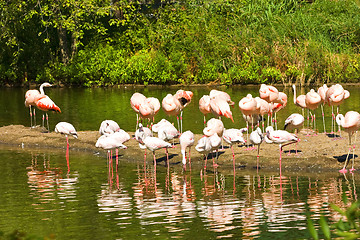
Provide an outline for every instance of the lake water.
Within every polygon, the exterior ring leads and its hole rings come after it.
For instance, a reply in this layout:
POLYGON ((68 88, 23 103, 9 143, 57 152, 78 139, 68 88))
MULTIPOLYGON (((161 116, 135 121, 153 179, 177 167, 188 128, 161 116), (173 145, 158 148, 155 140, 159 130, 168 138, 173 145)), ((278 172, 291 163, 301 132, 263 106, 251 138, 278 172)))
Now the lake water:
MULTIPOLYGON (((54 129, 57 122, 62 121, 66 121, 72 123, 77 130, 98 130, 101 122, 106 119, 112 119, 119 123, 120 127, 127 131, 135 131, 136 119, 136 115, 130 106, 130 99, 133 93, 138 91, 149 97, 156 97, 161 101, 169 93, 174 94, 180 88, 150 87, 145 88, 123 87, 106 89, 100 88, 45 88, 45 92, 62 110, 61 115, 53 112, 49 113, 50 128, 54 129)), ((30 126, 30 119, 28 109, 24 107, 24 96, 27 89, 17 88, 0 89, 0 100, 3 104, 0 105, 1 118, 0 119, 0 126, 12 124, 18 124, 30 126)), ((195 133, 201 133, 203 128, 203 116, 198 107, 198 101, 203 95, 208 94, 212 88, 204 87, 184 87, 183 89, 194 91, 193 101, 185 108, 183 115, 183 130, 191 130, 195 133)), ((231 88, 222 88, 221 90, 228 92, 236 104, 232 109, 234 120, 234 124, 228 119, 223 119, 226 128, 234 127, 239 128, 245 126, 245 122, 239 109, 238 102, 250 92, 254 97, 259 95, 258 91, 260 87, 235 87, 231 88)), ((360 111, 360 87, 347 87, 352 96, 341 106, 340 112, 345 113, 350 110, 356 110, 360 111)), ((293 95, 290 88, 278 88, 288 94, 288 103, 285 109, 278 112, 278 120, 280 125, 283 126, 284 120, 292 113, 296 112, 301 113, 301 109, 293 104, 293 95)), ((325 114, 328 131, 330 130, 331 110, 329 107, 325 107, 325 114)), ((317 116, 317 127, 323 131, 320 107, 315 112, 317 116)), ((162 110, 160 110, 154 121, 167 117, 162 110)), ((304 94, 310 89, 298 89, 298 94, 304 94)), ((37 124, 39 124, 41 112, 37 110, 37 124)), ((169 121, 176 122, 175 117, 168 117, 169 121)), ((208 119, 213 116, 208 115, 208 119)))
MULTIPOLYGON (((287 173, 280 179, 277 171, 273 174, 251 169, 236 169, 235 173, 228 169, 210 169, 205 173, 202 169, 194 167, 191 171, 184 172, 179 166, 158 166, 155 174, 150 160, 146 163, 121 162, 119 169, 110 171, 106 159, 101 156, 70 151, 71 172, 67 174, 66 155, 62 151, 10 149, 0 145, 0 162, 2 169, 0 196, 1 209, 0 230, 6 234, 18 230, 37 237, 54 236, 58 239, 157 239, 177 238, 198 239, 232 238, 237 239, 289 239, 310 238, 306 225, 307 214, 316 222, 321 215, 326 215, 330 222, 337 221, 340 216, 329 207, 331 202, 343 207, 342 196, 345 195, 352 201, 358 200, 359 185, 359 173, 344 175, 336 173, 287 173)), ((79 130, 98 130, 100 122, 105 119, 114 119, 125 130, 134 132, 136 117, 129 103, 130 96, 136 91, 162 99, 168 92, 175 93, 177 89, 161 88, 141 88, 137 89, 128 87, 116 89, 61 89, 53 88, 44 90, 62 109, 62 114, 50 114, 50 124, 53 128, 58 121, 69 121, 79 130)), ((28 109, 24 107, 24 94, 27 89, 1 89, 0 125, 17 124, 30 125, 28 109)), ((198 100, 204 94, 209 94, 210 88, 190 88, 194 93, 194 99, 184 111, 184 130, 189 129, 199 134, 203 127, 203 117, 198 108, 198 100)), ((245 126, 237 105, 238 101, 248 93, 257 95, 259 88, 226 88, 236 103, 233 112, 235 123, 224 119, 226 128, 245 126)), ((360 88, 350 87, 351 98, 341 107, 342 114, 351 109, 359 111, 360 88)), ((293 104, 290 89, 284 89, 289 97, 288 106, 277 115, 280 126, 290 113, 301 111, 293 104)), ((330 109, 326 108, 326 115, 329 129, 330 109)), ((160 110, 158 120, 166 116, 160 110)), ((321 129, 320 117, 317 126, 321 129)), ((319 110, 316 115, 322 116, 319 110)))
POLYGON ((347 179, 340 175, 311 175, 291 174, 283 176, 281 182, 277 173, 267 174, 237 169, 235 173, 221 169, 204 171, 195 168, 184 173, 181 168, 158 166, 156 176, 150 161, 147 165, 123 162, 118 169, 110 172, 105 159, 94 155, 70 152, 71 171, 67 175, 67 168, 64 154, 54 153, 47 151, 4 150, 0 150, 0 163, 2 167, 0 195, 1 209, 0 230, 6 233, 18 230, 37 236, 54 236, 58 239, 133 239, 137 237, 148 239, 182 238, 191 239, 211 239, 220 238, 249 239, 253 238, 268 239, 297 239, 310 237, 306 227, 306 217, 308 213, 316 223, 321 215, 327 216, 330 221, 338 220, 340 216, 329 208, 329 203, 335 203, 343 207, 342 194, 347 195, 350 200, 355 201, 359 190, 357 175, 348 175, 347 179))

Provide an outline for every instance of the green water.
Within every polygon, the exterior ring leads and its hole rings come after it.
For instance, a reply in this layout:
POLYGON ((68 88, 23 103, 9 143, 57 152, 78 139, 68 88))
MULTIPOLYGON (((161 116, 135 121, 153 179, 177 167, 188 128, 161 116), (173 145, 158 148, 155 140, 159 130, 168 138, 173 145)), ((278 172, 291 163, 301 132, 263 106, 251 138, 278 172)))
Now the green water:
MULTIPOLYGON (((112 119, 119 123, 120 127, 127 131, 135 131, 136 119, 136 115, 130 106, 130 99, 133 93, 137 91, 142 93, 148 97, 156 97, 161 101, 169 93, 173 94, 180 88, 158 87, 137 88, 130 87, 104 89, 100 88, 89 89, 83 88, 46 88, 45 92, 62 110, 62 114, 49 113, 50 126, 52 130, 58 121, 66 121, 72 123, 77 130, 98 130, 101 122, 106 119, 112 119)), ((19 88, 4 88, 0 90, 0 100, 3 104, 0 105, 1 118, 0 119, 0 126, 12 124, 18 124, 30 126, 29 110, 24 106, 24 96, 27 89, 19 88)), ((203 126, 203 116, 198 107, 198 101, 204 95, 209 93, 212 88, 204 87, 184 87, 183 89, 194 91, 193 101, 185 108, 183 115, 183 130, 191 130, 195 133, 201 133, 203 126)), ((234 124, 228 119, 223 119, 226 128, 230 128, 234 127, 238 128, 246 126, 237 103, 250 92, 254 97, 259 95, 258 91, 260 87, 234 87, 232 88, 220 88, 229 93, 236 106, 232 109, 234 120, 234 124)), ((344 87, 351 92, 351 97, 342 104, 339 112, 344 113, 350 110, 360 111, 360 87, 344 87)), ((279 125, 283 128, 284 120, 292 113, 297 112, 301 112, 300 108, 294 105, 292 92, 290 88, 278 88, 288 94, 288 103, 285 109, 283 109, 277 113, 279 125)), ((328 131, 330 130, 331 110, 327 105, 325 108, 325 115, 328 131)), ((317 118, 317 128, 323 133, 321 114, 320 108, 315 111, 317 118)), ((156 117, 154 121, 158 121, 163 118, 168 118, 172 123, 176 121, 175 117, 167 117, 161 109, 156 117)), ((309 89, 298 89, 298 94, 305 94, 309 89)), ((37 110, 37 124, 40 123, 41 112, 37 110)), ((208 119, 212 117, 209 114, 208 119)))
POLYGON ((189 239, 212 239, 226 237, 236 238, 289 239, 306 238, 310 237, 306 227, 306 214, 310 214, 315 221, 323 214, 333 221, 340 216, 330 210, 329 203, 343 204, 341 200, 342 194, 346 194, 350 200, 356 200, 359 189, 355 175, 349 175, 347 179, 340 175, 305 175, 289 173, 280 180, 278 174, 273 174, 237 169, 235 173, 223 169, 203 171, 195 168, 185 173, 177 166, 164 167, 159 165, 155 174, 150 160, 146 165, 121 161, 118 171, 110 171, 105 158, 99 156, 70 152, 70 162, 71 170, 68 175, 65 154, 39 151, 33 152, 18 150, 0 150, 0 162, 2 169, 0 196, 1 209, 0 230, 7 233, 17 230, 36 236, 54 236, 58 239, 132 239, 139 237, 146 239, 184 238, 189 239))

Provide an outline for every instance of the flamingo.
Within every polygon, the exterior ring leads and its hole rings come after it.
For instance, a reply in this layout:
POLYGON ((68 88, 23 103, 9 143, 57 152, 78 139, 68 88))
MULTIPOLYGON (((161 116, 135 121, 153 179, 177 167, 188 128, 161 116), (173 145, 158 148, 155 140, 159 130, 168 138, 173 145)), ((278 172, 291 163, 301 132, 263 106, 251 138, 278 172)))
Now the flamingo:
POLYGON ((287 95, 283 92, 279 92, 278 95, 278 99, 275 100, 272 104, 272 111, 274 114, 274 119, 275 127, 277 130, 277 116, 276 118, 277 112, 286 107, 287 103, 287 95))
POLYGON ((297 136, 288 132, 284 130, 276 130, 275 132, 272 126, 268 126, 266 129, 266 137, 265 139, 268 143, 272 143, 279 144, 280 158, 279 157, 280 173, 281 176, 281 168, 282 152, 282 148, 287 145, 298 142, 299 140, 297 136))
POLYGON ((149 137, 153 137, 153 133, 152 132, 149 128, 145 127, 140 123, 139 122, 139 126, 135 133, 135 140, 139 142, 139 145, 140 149, 144 149, 145 150, 144 155, 144 163, 145 165, 146 155, 146 146, 142 143, 144 138, 149 137))
MULTIPOLYGON (((348 163, 348 158, 352 147, 351 146, 351 138, 354 133, 355 132, 359 129, 360 125, 360 115, 358 112, 354 111, 349 111, 343 116, 342 114, 338 114, 336 118, 336 121, 339 126, 342 126, 349 136, 349 149, 345 162, 344 166, 339 172, 343 173, 347 173, 346 167, 348 163)), ((352 165, 352 169, 351 167, 350 172, 352 172, 355 170, 354 167, 354 158, 355 158, 354 154, 355 144, 353 147, 352 165)), ((356 141, 356 134, 355 136, 355 143, 356 141)))
POLYGON ((120 130, 118 123, 112 120, 103 120, 101 124, 99 130, 100 135, 110 135, 120 130))
MULTIPOLYGON (((259 97, 255 97, 255 100, 257 104, 256 108, 263 120, 264 115, 270 115, 272 110, 272 109, 269 103, 263 99, 259 97)), ((264 121, 262 121, 262 126, 264 132, 264 121)))
POLYGON ((178 127, 180 131, 180 125, 178 116, 180 113, 182 109, 181 109, 182 107, 180 101, 175 97, 171 94, 168 94, 163 98, 162 103, 162 107, 165 113, 170 116, 175 116, 177 117, 178 127))
POLYGON ((45 95, 43 87, 49 87, 53 86, 49 83, 45 82, 46 83, 41 84, 39 89, 40 91, 39 93, 39 91, 35 89, 29 90, 25 93, 25 105, 27 108, 28 106, 30 111, 31 127, 33 127, 37 126, 36 125, 36 121, 35 108, 33 110, 33 114, 31 108, 32 106, 36 106, 35 101, 35 97, 40 94, 45 95), (32 116, 34 116, 34 126, 33 126, 32 121, 32 116))
POLYGON ((261 84, 259 91, 260 97, 261 98, 265 100, 270 103, 276 101, 278 98, 279 100, 279 94, 278 90, 274 87, 269 85, 261 84))
POLYGON ((208 95, 204 95, 200 98, 199 103, 199 109, 204 115, 204 126, 206 123, 206 115, 210 113, 211 113, 210 100, 210 96, 208 95))
POLYGON ((218 119, 214 118, 212 118, 207 122, 207 126, 203 129, 203 133, 204 135, 209 137, 213 135, 215 133, 217 133, 218 136, 222 136, 223 134, 224 129, 224 125, 222 121, 218 119))
POLYGON ((199 139, 195 148, 198 152, 203 154, 205 157, 205 162, 204 169, 206 169, 207 163, 207 159, 208 155, 212 149, 211 143, 210 142, 210 138, 207 136, 203 136, 203 137, 199 139))
POLYGON ((327 85, 325 83, 324 85, 318 88, 317 93, 320 95, 321 99, 321 103, 320 107, 321 105, 322 117, 323 121, 324 133, 326 133, 325 121, 324 114, 323 106, 325 103, 326 97, 326 93, 328 89, 327 85))
POLYGON ((233 148, 233 144, 245 143, 244 139, 243 138, 243 132, 247 131, 247 129, 245 128, 240 129, 236 129, 232 128, 234 129, 225 129, 223 133, 222 137, 226 143, 227 142, 230 146, 232 151, 233 159, 233 165, 235 169, 235 156, 233 148))
POLYGON ((59 122, 55 127, 55 132, 58 133, 64 134, 67 140, 67 146, 69 146, 68 137, 68 135, 70 135, 77 139, 78 137, 78 135, 73 125, 67 122, 59 122))
MULTIPOLYGON (((311 89, 305 96, 305 103, 307 107, 308 111, 309 114, 310 110, 313 111, 321 104, 321 98, 319 94, 313 89, 311 89)), ((316 135, 316 117, 315 112, 312 114, 311 115, 312 121, 314 122, 313 127, 316 135)), ((308 124, 309 126, 309 121, 308 124)))
POLYGON ((173 146, 169 143, 159 138, 155 137, 151 137, 149 136, 145 137, 143 136, 144 132, 140 132, 140 138, 139 136, 140 142, 140 143, 145 145, 147 149, 148 149, 153 153, 154 159, 154 168, 156 172, 156 162, 155 151, 162 148, 165 148, 166 154, 166 165, 169 165, 169 156, 168 151, 167 149, 172 147, 173 146))
MULTIPOLYGON (((216 133, 215 133, 209 137, 211 148, 212 151, 216 151, 217 155, 216 153, 216 160, 218 157, 218 150, 221 144, 222 140, 222 138, 216 133)), ((218 166, 219 165, 215 164, 215 161, 213 157, 213 166, 214 168, 218 166)))
POLYGON ((292 85, 294 93, 293 100, 293 101, 295 105, 300 107, 302 110, 302 115, 304 115, 304 109, 307 108, 305 101, 305 95, 302 95, 296 96, 296 87, 294 84, 292 85))
MULTIPOLYGON (((248 94, 246 97, 242 98, 239 102, 239 107, 242 113, 247 116, 251 116, 255 114, 259 114, 259 110, 257 110, 257 103, 255 99, 253 98, 251 94, 248 94)), ((249 129, 248 121, 247 124, 247 129, 249 129)), ((247 140, 249 140, 248 135, 247 133, 247 140)), ((252 125, 252 130, 253 128, 253 123, 252 125)))
POLYGON ((234 122, 231 110, 230 109, 230 105, 222 95, 218 95, 214 97, 210 97, 210 107, 211 111, 216 117, 220 117, 225 116, 223 117, 229 118, 234 122))
POLYGON ((136 128, 137 128, 139 120, 139 110, 140 104, 144 103, 146 99, 146 98, 143 94, 136 92, 135 92, 130 99, 130 103, 132 108, 136 113, 136 117, 137 119, 136 128))
POLYGON ((165 141, 169 141, 174 139, 175 138, 179 136, 179 133, 177 129, 171 124, 166 124, 162 126, 161 126, 158 131, 158 137, 163 140, 165 141))
POLYGON ((194 144, 195 138, 194 134, 190 131, 188 130, 181 134, 180 138, 179 139, 181 148, 182 160, 184 170, 186 170, 186 148, 189 148, 189 164, 191 170, 191 154, 190 156, 191 147, 194 144))
POLYGON ((181 134, 182 132, 182 128, 183 124, 182 123, 182 119, 183 109, 190 103, 193 96, 193 92, 191 91, 187 91, 179 89, 175 94, 174 97, 175 98, 180 102, 180 125, 179 130, 181 134))
MULTIPOLYGON (((120 132, 116 132, 116 133, 109 135, 103 135, 99 137, 95 145, 95 146, 99 148, 104 148, 102 149, 107 150, 107 159, 109 162, 109 175, 110 173, 110 169, 112 165, 112 150, 116 148, 116 170, 118 167, 118 149, 127 149, 127 148, 123 143, 124 138, 123 137, 120 132)), ((125 139, 128 138, 127 135, 125 139)))
POLYGON ((167 125, 172 125, 173 127, 173 124, 169 122, 169 121, 165 119, 161 119, 160 121, 152 126, 152 131, 157 133, 161 127, 163 127, 167 125))
MULTIPOLYGON (((295 134, 297 137, 297 134, 303 126, 304 121, 304 117, 300 114, 296 113, 292 114, 285 120, 284 130, 291 130, 295 129, 295 134)), ((297 144, 299 143, 296 143, 296 153, 295 153, 297 156, 297 144)))
POLYGON ((252 131, 249 137, 249 140, 251 144, 257 145, 258 152, 257 153, 257 169, 258 171, 259 163, 259 158, 260 146, 264 139, 264 137, 260 128, 258 127, 253 131, 252 131))
MULTIPOLYGON (((345 99, 347 99, 350 95, 350 93, 346 90, 344 90, 342 86, 339 84, 335 84, 330 87, 326 93, 326 97, 325 100, 328 105, 332 107, 332 134, 333 132, 333 121, 335 125, 335 116, 333 108, 335 105, 337 108, 337 116, 339 112, 339 105, 341 105, 345 99)), ((340 131, 340 125, 339 127, 339 133, 340 131)))
MULTIPOLYGON (((61 112, 60 108, 46 95, 44 94, 40 94, 35 96, 35 103, 38 109, 39 109, 46 112, 49 111, 53 111, 61 113, 61 112)), ((46 113, 47 127, 48 133, 49 131, 48 114, 46 113)), ((44 125, 44 114, 43 116, 43 127, 44 125)))
POLYGON ((231 99, 230 95, 227 93, 226 92, 213 89, 213 90, 210 91, 210 98, 218 97, 223 99, 231 106, 235 105, 234 104, 234 103, 231 99))

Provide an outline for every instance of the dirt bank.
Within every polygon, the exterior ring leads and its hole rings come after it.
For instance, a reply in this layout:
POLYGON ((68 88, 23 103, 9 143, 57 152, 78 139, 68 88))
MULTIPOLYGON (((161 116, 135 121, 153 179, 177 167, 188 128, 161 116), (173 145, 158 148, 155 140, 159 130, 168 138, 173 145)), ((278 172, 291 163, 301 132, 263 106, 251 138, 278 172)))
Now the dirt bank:
MULTIPOLYGON (((299 154, 295 156, 295 144, 285 147, 283 155, 282 169, 290 171, 331 171, 341 169, 347 153, 348 134, 344 132, 341 133, 344 138, 334 138, 333 136, 322 133, 315 136, 307 136, 305 130, 298 134, 301 140, 298 144, 299 154)), ((63 151, 66 147, 65 137, 54 132, 48 133, 44 133, 42 128, 31 128, 20 125, 10 125, 8 126, 0 127, 0 146, 11 146, 16 148, 31 149, 35 148, 44 149, 50 149, 53 151, 63 151)), ((70 151, 79 151, 91 153, 99 152, 105 156, 105 151, 95 147, 95 143, 100 134, 96 131, 79 131, 77 139, 70 138, 70 151)), ((279 152, 278 145, 262 143, 260 153, 260 165, 263 169, 274 170, 279 168, 279 152)), ((236 160, 236 167, 241 168, 253 168, 256 164, 257 150, 248 151, 244 146, 234 147, 236 160)), ((129 149, 122 150, 123 154, 122 159, 130 161, 143 161, 143 151, 139 149, 137 142, 132 139, 125 144, 129 149)), ((217 162, 220 168, 232 167, 232 155, 231 150, 225 143, 225 149, 221 151, 217 162)), ((180 148, 178 144, 177 147, 169 150, 170 162, 181 162, 180 148)), ((203 164, 203 157, 193 147, 191 152, 192 164, 197 165, 203 164)), ((157 151, 157 158, 163 161, 165 155, 163 151, 157 151)), ((196 134, 196 142, 202 136, 196 134)), ((355 162, 355 168, 359 168, 359 162, 355 162)), ((208 166, 211 166, 212 162, 208 162, 208 166)), ((150 161, 150 155, 147 160, 150 161)))

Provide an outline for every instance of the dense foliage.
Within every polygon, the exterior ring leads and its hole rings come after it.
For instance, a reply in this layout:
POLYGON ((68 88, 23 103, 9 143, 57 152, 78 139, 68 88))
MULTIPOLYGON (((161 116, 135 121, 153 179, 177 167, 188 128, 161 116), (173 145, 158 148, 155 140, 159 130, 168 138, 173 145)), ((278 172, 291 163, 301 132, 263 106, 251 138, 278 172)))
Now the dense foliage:
POLYGON ((197 0, 182 1, 166 0, 141 1, 121 0, 16 0, 12 1, 0 0, 1 13, 0 50, 0 83, 13 85, 22 84, 28 81, 40 82, 45 81, 84 86, 126 84, 146 84, 209 83, 234 84, 265 83, 294 83, 307 84, 317 82, 357 82, 360 78, 360 3, 352 0, 306 0, 209 0, 205 1, 197 0))

